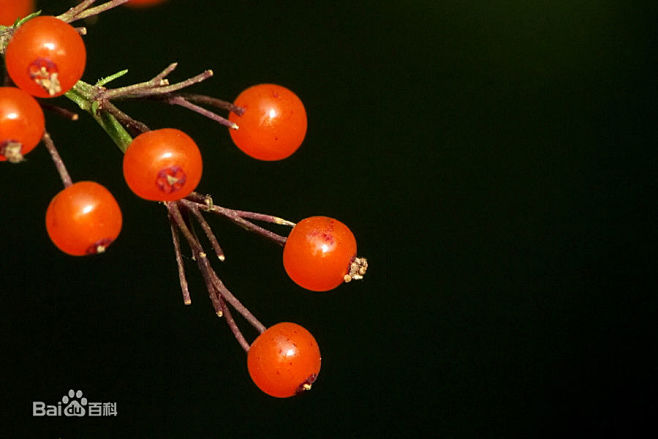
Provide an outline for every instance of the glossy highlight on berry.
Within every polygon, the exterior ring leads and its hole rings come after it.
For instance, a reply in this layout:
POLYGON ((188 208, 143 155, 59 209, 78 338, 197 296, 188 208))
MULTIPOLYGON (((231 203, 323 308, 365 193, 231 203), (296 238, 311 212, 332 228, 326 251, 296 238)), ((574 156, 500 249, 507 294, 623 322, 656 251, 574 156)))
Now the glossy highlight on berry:
POLYGON ((37 101, 29 94, 15 87, 0 87, 0 161, 7 160, 14 163, 22 161, 24 155, 33 150, 40 141, 44 133, 45 123, 43 112, 37 101))
POLYGON ((37 97, 54 97, 62 95, 72 88, 82 76, 86 63, 86 49, 83 41, 74 27, 53 16, 39 16, 28 21, 18 28, 7 45, 5 56, 5 61, 8 73, 14 83, 20 88, 37 97))
POLYGON ((294 153, 301 145, 305 137, 307 129, 307 118, 304 105, 297 95, 287 88, 273 84, 259 84, 246 89, 237 98, 233 104, 244 109, 242 116, 231 111, 228 119, 238 125, 239 129, 229 131, 232 139, 236 146, 246 154, 259 160, 270 161, 285 159, 294 153))
POLYGON ((145 132, 141 134, 134 139, 126 151, 123 162, 123 170, 125 181, 134 193, 144 199, 155 201, 174 201, 183 198, 191 193, 197 187, 202 175, 202 159, 201 154, 195 142, 185 133, 177 129, 167 128, 145 132))
POLYGON ((118 236, 122 227, 122 216, 120 208, 114 197, 104 186, 92 181, 82 181, 73 184, 60 192, 51 200, 46 212, 46 226, 48 234, 54 244, 63 252, 73 256, 83 256, 103 252, 118 236))
POLYGON ((321 355, 317 342, 311 333, 303 327, 295 323, 283 322, 274 325, 265 330, 252 344, 248 352, 247 364, 250 376, 259 389, 271 396, 279 398, 287 398, 308 390, 317 379, 321 366, 321 355))
POLYGON ((356 256, 357 247, 355 237, 346 225, 336 219, 321 216, 307 218, 297 223, 287 238, 283 253, 283 262, 285 270, 291 279, 300 286, 306 289, 319 292, 332 290, 344 282, 350 271, 351 265, 356 256))

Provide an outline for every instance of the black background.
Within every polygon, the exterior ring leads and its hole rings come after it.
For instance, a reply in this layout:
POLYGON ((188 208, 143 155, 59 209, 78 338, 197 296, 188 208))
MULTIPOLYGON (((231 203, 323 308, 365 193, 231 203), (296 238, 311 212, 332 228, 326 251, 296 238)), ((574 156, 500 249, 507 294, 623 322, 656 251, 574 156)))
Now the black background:
MULTIPOLYGON (((656 242, 656 4, 627 1, 527 1, 193 2, 170 0, 166 5, 139 12, 120 7, 87 26, 88 67, 83 78, 89 82, 124 68, 131 70, 117 85, 146 80, 175 60, 180 66, 170 77, 178 81, 212 67, 216 76, 191 90, 231 100, 247 86, 267 81, 290 87, 305 101, 310 125, 304 145, 292 158, 274 164, 252 160, 233 147, 226 130, 193 113, 151 102, 126 103, 120 107, 152 128, 179 127, 196 139, 204 153, 204 176, 198 191, 212 193, 219 205, 274 214, 295 221, 311 215, 333 215, 350 226, 371 266, 366 279, 325 294, 305 292, 288 280, 280 262, 281 248, 218 219, 210 219, 228 256, 216 269, 229 287, 263 322, 296 321, 314 333, 323 353, 323 370, 311 393, 284 401, 263 395, 248 378, 245 355, 222 320, 216 318, 193 262, 187 261, 193 304, 183 306, 164 208, 135 198, 122 181, 120 152, 86 114, 73 124, 49 113, 47 123, 74 180, 95 179, 110 188, 122 206, 125 226, 120 237, 102 257, 74 258, 59 253, 49 241, 44 228, 45 207, 62 186, 44 147, 37 148, 21 166, 0 165, 0 250, 2 265, 0 336, 0 437, 415 437, 422 432, 443 437, 560 437, 570 432, 585 437, 640 437, 641 427, 658 433, 656 242), (117 401, 118 417, 96 419, 32 418, 31 401, 57 402, 70 389, 81 389, 90 401, 117 401)), ((40 2, 45 13, 62 13, 67 2, 40 2)))

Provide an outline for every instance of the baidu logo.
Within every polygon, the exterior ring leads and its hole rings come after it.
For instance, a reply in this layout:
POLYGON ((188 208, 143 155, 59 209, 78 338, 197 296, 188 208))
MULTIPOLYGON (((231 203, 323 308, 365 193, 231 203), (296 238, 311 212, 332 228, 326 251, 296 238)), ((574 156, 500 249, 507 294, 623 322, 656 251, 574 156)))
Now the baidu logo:
POLYGON ((91 402, 85 397, 83 397, 83 392, 80 390, 75 391, 71 389, 55 404, 49 405, 42 401, 33 401, 32 415, 36 417, 58 417, 62 416, 69 417, 84 417, 117 416, 117 406, 116 402, 91 402))

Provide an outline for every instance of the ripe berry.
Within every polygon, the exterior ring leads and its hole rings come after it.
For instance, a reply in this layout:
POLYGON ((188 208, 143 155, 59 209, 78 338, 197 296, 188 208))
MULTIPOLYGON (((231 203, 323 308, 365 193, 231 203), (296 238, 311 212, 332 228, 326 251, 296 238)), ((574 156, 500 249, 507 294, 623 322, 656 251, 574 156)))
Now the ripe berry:
POLYGON ((259 84, 251 87, 243 91, 236 99, 234 105, 244 108, 244 113, 240 116, 232 112, 229 116, 230 121, 238 125, 239 129, 229 131, 233 141, 245 154, 257 159, 269 161, 279 160, 289 157, 299 148, 304 139, 307 128, 307 121, 306 112, 302 102, 293 92, 282 86, 271 84, 259 84))
POLYGON ((0 161, 20 162, 22 157, 36 147, 43 135, 45 127, 44 115, 40 106, 31 95, 15 87, 0 87, 0 161))
POLYGON ((40 16, 30 20, 17 29, 6 48, 5 59, 7 70, 13 82, 20 88, 34 96, 41 97, 54 97, 59 96, 70 90, 81 77, 84 71, 86 62, 86 50, 82 39, 76 30, 70 25, 55 17, 49 16, 40 16))
POLYGON ((197 187, 202 175, 202 157, 196 144, 188 135, 177 129, 166 128, 143 133, 136 137, 129 146, 124 156, 123 165, 124 178, 132 191, 137 195, 147 200, 160 201, 174 201, 183 198, 191 193, 197 187))
POLYGON ((34 9, 34 0, 0 0, 0 25, 10 26, 14 24, 17 19, 29 15, 34 9))
POLYGON ((345 281, 356 254, 357 247, 355 237, 346 225, 335 219, 327 217, 318 216, 307 218, 297 223, 287 238, 283 253, 283 262, 285 270, 291 279, 303 288, 314 291, 327 291, 335 288, 345 281))
POLYGON ((73 184, 60 192, 51 200, 46 213, 46 226, 49 236, 55 245, 62 251, 70 255, 79 256, 98 253, 104 251, 118 236, 122 226, 122 214, 117 202, 111 193, 103 186, 97 183, 89 181, 84 181, 73 184))
POLYGON ((273 325, 256 338, 249 349, 247 361, 249 373, 254 383, 264 392, 271 396, 281 398, 290 397, 311 388, 311 384, 317 379, 321 366, 321 357, 318 345, 311 333, 301 326, 294 323, 284 322, 273 325))

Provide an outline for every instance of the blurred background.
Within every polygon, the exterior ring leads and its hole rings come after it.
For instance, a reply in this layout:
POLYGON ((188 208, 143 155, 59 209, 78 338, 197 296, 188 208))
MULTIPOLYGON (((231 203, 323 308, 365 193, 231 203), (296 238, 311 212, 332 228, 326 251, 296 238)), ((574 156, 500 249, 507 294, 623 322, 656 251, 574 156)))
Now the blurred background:
MULTIPOLYGON (((47 125, 74 180, 98 180, 112 191, 123 209, 125 229, 105 255, 76 259, 60 253, 48 240, 44 225, 45 208, 62 185, 44 147, 34 150, 20 166, 0 165, 0 252, 2 259, 0 338, 0 437, 419 437, 556 437, 568 432, 588 437, 638 437, 640 431, 657 433, 658 399, 658 300, 656 296, 656 107, 657 3, 618 0, 511 1, 209 2, 169 1, 149 9, 118 8, 87 24, 88 65, 83 79, 89 82, 127 68, 115 87, 149 79, 174 60, 180 65, 170 78, 179 81, 211 67, 216 76, 189 90, 231 100, 248 85, 276 82, 295 91, 306 104, 310 130, 297 154, 277 164, 254 161, 232 146, 227 130, 191 112, 149 101, 120 104, 120 108, 153 128, 179 127, 196 139, 204 155, 204 176, 199 189, 224 206, 273 214, 295 221, 311 215, 332 215, 350 226, 371 266, 365 279, 323 294, 302 291, 285 276, 279 247, 217 218, 209 218, 228 258, 215 268, 228 286, 265 324, 294 320, 311 330, 323 354, 322 372, 310 393, 283 401, 261 394, 248 377, 245 356, 224 322, 216 317, 194 263, 187 262, 193 305, 183 306, 165 210, 135 197, 122 181, 120 152, 86 114, 74 123, 47 113, 47 125), (118 416, 94 419, 32 418, 32 401, 58 402, 69 389, 82 390, 89 401, 117 402, 118 416)), ((45 14, 63 13, 70 1, 39 1, 45 14)), ((73 104, 60 98, 57 103, 74 110, 73 104)), ((240 322, 250 340, 256 335, 240 322)))

